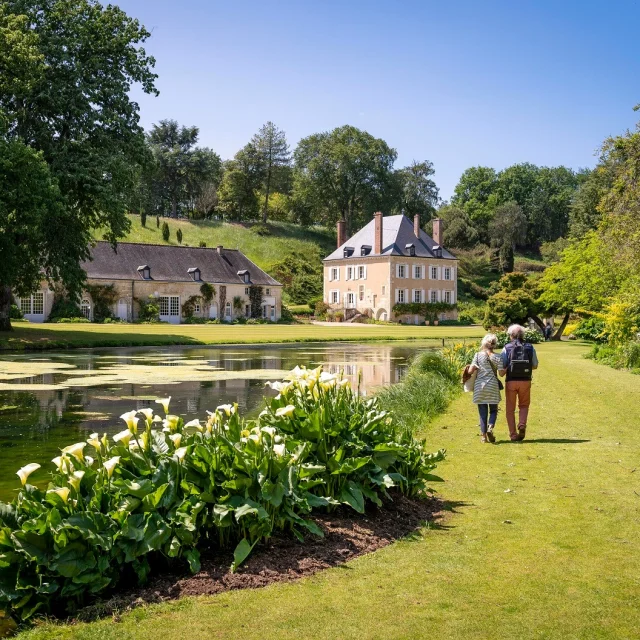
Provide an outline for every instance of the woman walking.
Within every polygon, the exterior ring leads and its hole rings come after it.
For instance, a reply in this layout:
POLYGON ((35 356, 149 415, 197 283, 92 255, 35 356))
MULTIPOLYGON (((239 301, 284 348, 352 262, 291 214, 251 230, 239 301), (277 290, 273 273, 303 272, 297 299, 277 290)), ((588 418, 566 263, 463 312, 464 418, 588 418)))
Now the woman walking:
POLYGON ((495 442, 495 437, 493 433, 498 413, 498 405, 501 400, 500 390, 502 386, 498 378, 498 370, 502 365, 501 357, 493 352, 497 345, 497 338, 495 334, 488 334, 482 339, 480 352, 476 353, 469 370, 470 374, 477 371, 474 389, 473 401, 478 407, 481 431, 481 442, 495 442))

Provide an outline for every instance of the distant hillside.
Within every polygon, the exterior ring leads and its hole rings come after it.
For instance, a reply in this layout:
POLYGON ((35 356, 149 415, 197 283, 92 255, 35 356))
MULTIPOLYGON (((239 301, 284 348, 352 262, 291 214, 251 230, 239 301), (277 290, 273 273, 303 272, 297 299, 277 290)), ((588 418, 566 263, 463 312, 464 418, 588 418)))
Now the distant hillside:
POLYGON ((131 233, 121 241, 132 242, 178 245, 176 234, 179 227, 182 231, 182 245, 198 246, 202 240, 208 248, 219 245, 240 250, 260 267, 266 270, 289 254, 294 253, 301 256, 328 255, 335 247, 335 234, 319 227, 306 228, 293 224, 278 222, 270 223, 267 228, 270 232, 266 235, 260 235, 266 228, 262 225, 253 225, 212 221, 194 221, 165 218, 160 218, 160 228, 157 228, 155 217, 148 217, 146 227, 141 226, 139 216, 129 216, 132 224, 131 233), (170 238, 168 244, 163 241, 161 230, 162 224, 166 220, 170 229, 170 238))

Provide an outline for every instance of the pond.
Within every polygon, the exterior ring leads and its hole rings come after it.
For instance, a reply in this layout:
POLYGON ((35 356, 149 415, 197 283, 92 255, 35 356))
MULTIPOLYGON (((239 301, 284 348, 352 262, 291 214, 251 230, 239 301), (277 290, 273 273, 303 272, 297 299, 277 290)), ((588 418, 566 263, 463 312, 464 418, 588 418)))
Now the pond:
POLYGON ((435 346, 430 342, 361 344, 345 343, 235 347, 184 347, 107 349, 50 354, 15 354, 0 358, 0 500, 10 500, 20 484, 15 472, 26 463, 37 462, 44 467, 32 477, 35 484, 45 481, 52 466, 50 462, 63 446, 84 440, 93 432, 113 434, 125 428, 118 416, 133 408, 160 407, 154 403, 155 398, 171 396, 171 412, 189 419, 200 417, 220 404, 237 402, 243 415, 254 418, 263 409, 263 397, 271 392, 265 385, 266 380, 279 380, 296 365, 315 367, 322 364, 329 373, 343 371, 356 384, 357 372, 361 370, 361 391, 369 395, 375 388, 400 381, 417 349, 435 346))

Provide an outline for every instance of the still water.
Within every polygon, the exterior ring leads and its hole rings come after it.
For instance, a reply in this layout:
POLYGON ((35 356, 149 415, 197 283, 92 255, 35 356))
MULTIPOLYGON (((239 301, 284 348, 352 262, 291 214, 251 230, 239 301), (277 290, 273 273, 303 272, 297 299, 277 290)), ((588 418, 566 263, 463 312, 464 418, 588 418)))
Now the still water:
POLYGON ((12 355, 0 358, 0 500, 10 500, 20 483, 14 472, 26 463, 37 462, 44 467, 30 479, 36 484, 45 481, 52 466, 50 462, 63 446, 84 440, 93 432, 113 434, 125 428, 118 416, 132 408, 139 409, 150 406, 160 409, 154 402, 154 398, 171 396, 171 412, 189 419, 205 416, 205 410, 214 408, 220 404, 237 402, 243 415, 254 418, 262 409, 265 395, 271 394, 264 381, 281 379, 295 365, 322 366, 329 372, 343 371, 355 384, 357 372, 361 370, 361 391, 369 395, 375 388, 400 381, 416 351, 434 344, 413 342, 409 344, 328 344, 246 347, 184 347, 108 349, 69 353, 12 355))

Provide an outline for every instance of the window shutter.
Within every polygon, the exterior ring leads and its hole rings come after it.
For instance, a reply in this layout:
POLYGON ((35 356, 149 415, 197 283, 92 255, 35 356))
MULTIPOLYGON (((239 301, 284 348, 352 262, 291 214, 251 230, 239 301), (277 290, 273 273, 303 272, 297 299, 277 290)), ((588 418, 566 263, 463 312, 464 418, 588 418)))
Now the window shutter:
POLYGON ((407 289, 405 289, 405 302, 409 301, 409 290, 407 289))
POLYGON ((367 279, 367 268, 368 267, 364 266, 364 279, 367 279))
POLYGON ((421 290, 421 300, 423 304, 425 301, 425 289, 421 290))
POLYGON ((400 269, 400 265, 398 264, 396 264, 396 277, 399 278, 400 269))
POLYGON ((395 302, 398 303, 399 301, 399 289, 396 289, 395 292, 395 302))
POLYGON ((432 269, 430 264, 428 267, 428 277, 430 281, 432 278, 432 269))

